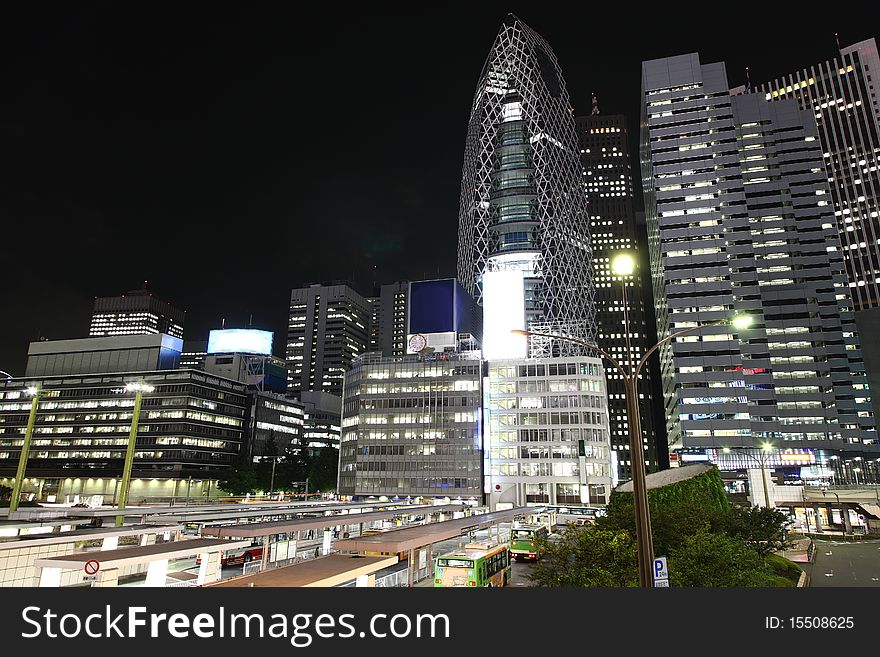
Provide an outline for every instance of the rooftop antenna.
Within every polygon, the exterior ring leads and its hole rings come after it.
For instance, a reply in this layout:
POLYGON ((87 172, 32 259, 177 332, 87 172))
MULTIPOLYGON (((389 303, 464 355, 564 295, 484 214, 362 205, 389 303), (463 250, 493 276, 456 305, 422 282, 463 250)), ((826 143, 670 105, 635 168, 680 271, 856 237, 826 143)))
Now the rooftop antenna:
POLYGON ((221 318, 221 329, 225 329, 225 318, 221 318))
POLYGON ((253 327, 253 314, 251 313, 249 317, 249 322, 248 327, 251 328, 253 327))
POLYGON ((595 116, 600 114, 596 92, 592 92, 592 108, 591 115, 595 116))
POLYGON ((750 75, 749 70, 749 66, 745 66, 745 70, 747 82, 746 87, 747 91, 751 91, 750 75))
POLYGON ((840 50, 840 45, 838 32, 835 32, 834 35, 838 50, 840 50))

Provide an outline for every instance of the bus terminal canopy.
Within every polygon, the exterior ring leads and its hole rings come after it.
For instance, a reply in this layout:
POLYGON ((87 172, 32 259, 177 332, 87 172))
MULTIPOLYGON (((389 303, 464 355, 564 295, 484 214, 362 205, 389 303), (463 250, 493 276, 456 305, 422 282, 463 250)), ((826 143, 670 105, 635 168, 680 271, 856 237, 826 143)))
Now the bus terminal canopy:
POLYGON ((36 567, 80 570, 90 561, 97 561, 100 568, 104 570, 133 565, 147 564, 153 561, 179 559, 210 552, 226 551, 232 549, 250 547, 250 541, 235 541, 200 539, 192 539, 111 550, 83 552, 60 556, 35 559, 34 563, 36 567))
POLYGON ((388 531, 383 533, 341 540, 334 543, 334 547, 339 551, 364 552, 397 553, 417 549, 502 522, 511 521, 523 516, 543 511, 543 507, 519 507, 511 509, 446 521, 388 531))
MULTIPOLYGON (((163 515, 160 519, 182 522, 197 522, 206 523, 265 516, 270 517, 278 517, 333 512, 347 511, 351 513, 367 511, 378 505, 358 503, 352 504, 324 503, 320 505, 305 506, 301 504, 294 506, 259 508, 248 507, 238 508, 227 508, 207 513, 203 513, 200 509, 192 509, 187 511, 179 509, 177 514, 163 515)), ((406 505, 396 504, 380 505, 389 508, 393 508, 406 505)))
POLYGON ((307 561, 302 563, 226 580, 209 585, 213 587, 334 587, 364 575, 371 575, 384 568, 394 565, 398 560, 398 556, 372 556, 337 554, 307 561))
POLYGON ((363 513, 341 514, 276 521, 235 524, 210 527, 203 527, 201 531, 202 536, 245 538, 253 538, 298 531, 364 524, 404 515, 424 515, 460 511, 467 507, 462 504, 433 506, 428 505, 420 506, 411 505, 391 510, 363 513))

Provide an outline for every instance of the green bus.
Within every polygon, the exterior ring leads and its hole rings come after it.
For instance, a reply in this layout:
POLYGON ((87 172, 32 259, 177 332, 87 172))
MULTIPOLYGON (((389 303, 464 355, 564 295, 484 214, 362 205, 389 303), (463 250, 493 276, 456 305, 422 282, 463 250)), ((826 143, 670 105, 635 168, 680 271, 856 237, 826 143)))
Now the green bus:
POLYGON ((434 587, 504 587, 511 581, 511 564, 509 547, 505 544, 499 545, 487 543, 472 543, 459 550, 442 555, 436 559, 434 587))
POLYGON ((530 559, 537 560, 542 556, 537 545, 537 539, 546 539, 549 535, 549 531, 546 525, 532 524, 524 524, 511 529, 510 542, 510 552, 514 559, 518 560, 530 559))

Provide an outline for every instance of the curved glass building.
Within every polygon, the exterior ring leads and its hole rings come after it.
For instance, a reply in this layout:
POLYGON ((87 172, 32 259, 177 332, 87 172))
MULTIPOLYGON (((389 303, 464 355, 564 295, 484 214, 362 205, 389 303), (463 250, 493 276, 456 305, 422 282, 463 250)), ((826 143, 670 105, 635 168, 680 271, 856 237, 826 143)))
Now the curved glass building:
POLYGON ((522 273, 523 291, 511 296, 515 303, 524 303, 525 324, 534 329, 547 328, 593 342, 595 331, 591 253, 588 219, 575 122, 561 70, 555 56, 545 40, 515 16, 509 14, 497 36, 482 71, 472 105, 464 159, 459 220, 458 277, 486 312, 484 280, 486 272, 509 272, 518 286, 518 273, 522 273))

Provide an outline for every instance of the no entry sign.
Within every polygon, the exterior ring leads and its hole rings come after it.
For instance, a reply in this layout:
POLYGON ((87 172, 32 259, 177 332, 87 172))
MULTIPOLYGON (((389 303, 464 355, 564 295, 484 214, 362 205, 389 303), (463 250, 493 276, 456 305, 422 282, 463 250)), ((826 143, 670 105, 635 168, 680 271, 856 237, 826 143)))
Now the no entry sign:
POLYGON ((86 562, 84 566, 84 572, 88 575, 94 575, 99 571, 100 565, 97 560, 92 559, 86 562))

